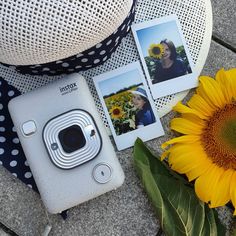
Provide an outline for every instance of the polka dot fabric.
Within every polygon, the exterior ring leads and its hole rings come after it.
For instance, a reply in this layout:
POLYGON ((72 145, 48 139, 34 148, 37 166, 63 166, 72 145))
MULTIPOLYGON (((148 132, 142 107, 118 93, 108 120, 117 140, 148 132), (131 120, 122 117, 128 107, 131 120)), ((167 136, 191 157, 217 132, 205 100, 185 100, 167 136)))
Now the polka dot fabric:
POLYGON ((36 191, 38 191, 34 180, 21 146, 15 129, 12 122, 8 109, 8 102, 14 97, 20 95, 20 93, 17 89, 12 86, 8 85, 9 84, 0 77, 0 165, 4 166, 8 170, 16 177, 18 178, 26 184, 31 188, 32 188, 36 191))
MULTIPOLYGON (((11 99, 21 94, 16 88, 10 85, 4 80, 0 76, 0 165, 4 166, 7 170, 11 172, 13 176, 17 177, 29 187, 33 189, 34 191, 38 192, 38 190, 30 169, 23 151, 15 129, 8 110, 8 104, 11 99)), ((64 220, 67 218, 67 209, 60 214, 64 220)))
POLYGON ((120 44, 122 39, 129 33, 131 26, 132 22, 134 21, 136 0, 133 0, 133 4, 130 11, 128 15, 121 25, 118 28, 115 32, 101 42, 90 48, 76 55, 67 58, 52 62, 43 64, 32 65, 24 66, 13 66, 2 63, 3 65, 8 66, 23 74, 40 75, 54 75, 67 74, 75 72, 84 71, 98 66, 104 63, 108 59, 110 58, 112 54, 120 44))

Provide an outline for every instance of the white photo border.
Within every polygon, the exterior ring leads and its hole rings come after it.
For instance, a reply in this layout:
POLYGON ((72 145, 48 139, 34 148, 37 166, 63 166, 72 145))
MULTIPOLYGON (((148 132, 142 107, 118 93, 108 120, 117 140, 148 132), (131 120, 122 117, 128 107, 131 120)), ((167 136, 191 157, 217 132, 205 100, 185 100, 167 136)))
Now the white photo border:
POLYGON ((195 71, 195 67, 193 63, 192 58, 190 54, 187 46, 186 41, 182 32, 180 23, 177 16, 173 14, 173 15, 166 16, 154 19, 149 21, 136 24, 132 25, 131 27, 134 38, 139 54, 148 83, 153 97, 155 99, 168 95, 172 94, 193 88, 198 85, 198 76, 195 71), (164 81, 152 85, 152 83, 145 60, 143 55, 142 48, 139 42, 139 39, 136 31, 165 23, 172 22, 170 21, 175 21, 178 29, 178 32, 181 38, 186 54, 188 61, 192 71, 192 73, 164 81))
POLYGON ((93 81, 99 97, 110 128, 112 134, 116 144, 117 148, 119 151, 133 146, 135 142, 138 137, 142 139, 143 141, 147 141, 164 135, 164 131, 156 110, 156 108, 149 91, 140 63, 138 61, 133 63, 132 63, 122 67, 100 75, 93 77, 93 81), (151 108, 154 114, 156 121, 153 123, 138 129, 133 130, 123 134, 119 135, 116 134, 113 124, 104 100, 103 95, 100 89, 99 84, 101 82, 126 73, 134 70, 138 70, 140 77, 140 81, 143 85, 147 94, 149 102, 150 102, 151 108))

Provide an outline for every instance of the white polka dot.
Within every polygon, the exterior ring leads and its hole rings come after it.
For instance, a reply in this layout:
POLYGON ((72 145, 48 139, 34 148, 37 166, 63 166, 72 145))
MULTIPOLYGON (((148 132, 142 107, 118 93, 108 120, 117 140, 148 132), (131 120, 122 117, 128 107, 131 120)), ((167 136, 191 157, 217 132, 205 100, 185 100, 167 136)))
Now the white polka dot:
POLYGON ((12 141, 13 143, 18 144, 19 143, 19 139, 18 138, 14 138, 12 141))
POLYGON ((2 114, 0 117, 0 121, 4 121, 5 119, 5 118, 2 114))
POLYGON ((77 54, 76 57, 78 58, 83 56, 83 54, 77 54))
POLYGON ((94 55, 95 53, 95 51, 92 51, 87 54, 89 55, 94 55))
POLYGON ((51 74, 55 74, 57 72, 55 71, 50 71, 51 74))
POLYGON ((0 91, 0 96, 1 98, 2 94, 0 91))
POLYGON ((88 61, 88 59, 87 58, 83 58, 81 61, 81 62, 85 62, 84 63, 88 61))
POLYGON ((117 37, 115 41, 115 42, 119 42, 118 41, 120 38, 121 37, 117 37))
POLYGON ((1 103, 0 105, 0 110, 4 109, 3 108, 3 105, 1 103))
POLYGON ((82 67, 82 66, 79 65, 74 68, 79 69, 82 67))
POLYGON ((15 167, 17 165, 17 161, 14 160, 10 162, 10 166, 13 167, 15 167))
POLYGON ((0 132, 5 132, 5 128, 4 127, 0 127, 0 132))
POLYGON ((0 137, 0 143, 2 143, 6 141, 6 138, 1 136, 0 137))
POLYGON ((41 70, 43 71, 50 71, 50 69, 46 67, 41 70))
POLYGON ((41 65, 40 64, 36 64, 35 67, 41 67, 41 65))
POLYGON ((16 149, 13 149, 11 153, 13 155, 18 155, 19 153, 20 152, 16 149))
POLYGON ((65 62, 63 64, 62 62, 62 67, 66 67, 64 68, 69 67, 69 63, 65 62))
POLYGON ((31 178, 32 177, 32 173, 30 172, 26 172, 24 176, 26 177, 24 178, 31 178))
POLYGON ((28 187, 32 188, 32 185, 31 184, 27 184, 28 187))
POLYGON ((16 129, 13 125, 12 131, 15 132, 16 132, 16 129))
POLYGON ((103 55, 107 52, 104 50, 103 50, 98 54, 103 55))
POLYGON ((91 68, 93 66, 91 65, 87 65, 86 68, 91 68))
POLYGON ((1 160, 0 163, 1 166, 3 164, 1 160))
POLYGON ((32 70, 32 73, 38 73, 38 70, 32 70))
POLYGON ((60 61, 56 61, 56 64, 60 64, 64 62, 62 61, 58 60, 60 61))
POLYGON ((118 29, 116 29, 113 33, 113 35, 117 33, 118 29))
POLYGON ((17 177, 17 174, 16 173, 12 173, 13 176, 17 177))
POLYGON ((124 24, 121 29, 122 32, 126 26, 126 24, 124 24))
POLYGON ((4 149, 2 148, 0 148, 0 154, 1 156, 4 152, 4 149))
POLYGON ((69 72, 73 72, 75 70, 73 69, 68 69, 69 72))
POLYGON ((100 48, 102 45, 103 44, 99 43, 96 45, 96 48, 100 48))
POLYGON ((106 45, 110 45, 112 41, 111 38, 106 44, 106 45))
POLYGON ((1 80, 0 82, 0 86, 2 84, 1 80))
POLYGON ((126 31, 129 32, 130 28, 130 26, 128 26, 126 31))
POLYGON ((26 165, 24 166, 29 166, 28 162, 26 160, 24 164, 26 165))
POLYGON ((100 61, 100 59, 96 59, 92 62, 95 64, 99 63, 100 61))
POLYGON ((103 61, 106 61, 107 60, 107 56, 106 55, 103 59, 103 61))
POLYGON ((8 96, 12 97, 15 93, 13 90, 11 90, 8 92, 8 96))

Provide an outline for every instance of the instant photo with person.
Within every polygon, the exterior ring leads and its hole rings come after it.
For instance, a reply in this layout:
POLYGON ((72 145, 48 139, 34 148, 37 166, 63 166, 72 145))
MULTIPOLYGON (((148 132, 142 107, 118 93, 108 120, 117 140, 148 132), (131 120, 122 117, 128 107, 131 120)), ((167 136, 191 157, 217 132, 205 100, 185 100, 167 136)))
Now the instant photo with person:
POLYGON ((164 134, 161 124, 156 112, 156 109, 151 97, 139 63, 136 62, 110 72, 94 77, 94 82, 111 130, 118 149, 121 150, 133 145, 137 137, 141 138, 145 141, 155 138, 164 134))
POLYGON ((167 95, 189 89, 197 85, 197 77, 193 72, 194 68, 185 40, 181 31, 180 24, 176 16, 172 15, 170 16, 156 19, 131 26, 144 69, 154 99, 167 95))

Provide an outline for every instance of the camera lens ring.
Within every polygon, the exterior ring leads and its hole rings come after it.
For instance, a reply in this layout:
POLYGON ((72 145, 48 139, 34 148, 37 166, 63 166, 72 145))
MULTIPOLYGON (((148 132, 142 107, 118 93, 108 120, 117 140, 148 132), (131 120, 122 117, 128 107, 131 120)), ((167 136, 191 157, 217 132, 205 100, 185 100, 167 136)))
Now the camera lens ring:
POLYGON ((101 150, 103 145, 102 137, 100 133, 96 123, 92 115, 87 111, 83 109, 73 109, 68 111, 54 117, 47 121, 43 129, 42 135, 43 141, 46 147, 49 157, 53 163, 58 167, 62 169, 71 169, 76 167, 97 157, 101 150), (75 151, 71 153, 66 153, 61 146, 60 141, 58 135, 61 130, 67 128, 73 124, 79 125, 83 131, 84 135, 86 138, 86 143, 84 147, 75 151), (52 148, 53 144, 58 144, 56 148, 52 148))

